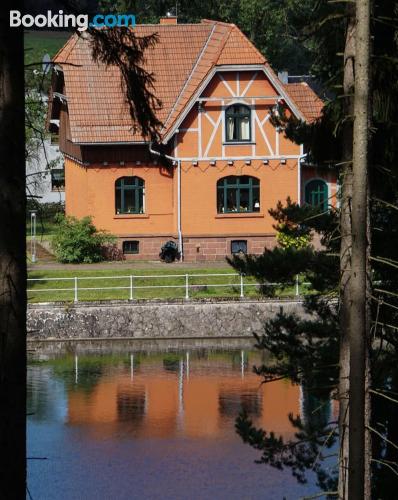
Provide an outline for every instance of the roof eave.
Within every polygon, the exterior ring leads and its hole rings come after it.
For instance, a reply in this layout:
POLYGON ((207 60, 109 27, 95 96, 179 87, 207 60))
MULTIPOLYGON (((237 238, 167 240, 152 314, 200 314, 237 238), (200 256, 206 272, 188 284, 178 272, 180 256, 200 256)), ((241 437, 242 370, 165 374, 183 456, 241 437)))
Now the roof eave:
POLYGON ((149 144, 149 141, 124 141, 102 142, 92 142, 70 141, 81 146, 111 146, 130 145, 132 146, 137 145, 145 145, 149 144))

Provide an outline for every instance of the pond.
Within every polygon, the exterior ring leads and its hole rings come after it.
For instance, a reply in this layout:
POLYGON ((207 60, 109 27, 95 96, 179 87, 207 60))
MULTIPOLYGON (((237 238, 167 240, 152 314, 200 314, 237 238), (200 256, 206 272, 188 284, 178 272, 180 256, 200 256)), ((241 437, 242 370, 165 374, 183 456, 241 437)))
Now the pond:
MULTIPOLYGON (((204 344, 180 342, 174 346, 160 342, 143 344, 136 341, 119 343, 45 344, 33 346, 28 369, 28 487, 33 499, 209 499, 296 499, 319 492, 314 475, 309 475, 307 484, 299 485, 289 470, 279 470, 263 464, 255 464, 259 452, 244 444, 235 431, 235 419, 243 408, 258 426, 287 438, 295 434, 287 414, 305 416, 305 398, 301 387, 284 380, 261 385, 261 380, 252 370, 253 365, 261 365, 263 353, 251 350, 251 340, 231 345, 221 342, 204 344)), ((335 410, 331 405, 326 409, 329 414, 335 410)))

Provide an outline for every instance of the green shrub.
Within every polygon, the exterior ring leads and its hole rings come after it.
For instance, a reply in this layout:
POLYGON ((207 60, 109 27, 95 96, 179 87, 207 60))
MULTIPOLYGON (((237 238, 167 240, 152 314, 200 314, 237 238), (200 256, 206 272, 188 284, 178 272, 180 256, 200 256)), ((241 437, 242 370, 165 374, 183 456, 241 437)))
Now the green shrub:
POLYGON ((284 225, 280 224, 277 231, 276 238, 279 244, 283 248, 293 248, 299 250, 303 249, 308 247, 311 241, 311 234, 301 234, 297 231, 295 235, 292 231, 287 231, 287 229, 284 225))
POLYGON ((93 263, 103 260, 102 246, 115 242, 115 237, 107 232, 97 230, 93 223, 91 217, 83 217, 81 220, 70 216, 56 215, 57 228, 52 243, 53 250, 58 261, 64 263, 93 263))

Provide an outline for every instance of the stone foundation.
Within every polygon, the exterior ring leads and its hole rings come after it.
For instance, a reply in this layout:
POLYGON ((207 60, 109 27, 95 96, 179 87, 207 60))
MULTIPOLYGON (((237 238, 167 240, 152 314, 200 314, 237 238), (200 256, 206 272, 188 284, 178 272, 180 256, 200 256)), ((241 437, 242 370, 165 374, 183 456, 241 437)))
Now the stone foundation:
MULTIPOLYGON (((276 243, 275 235, 269 234, 256 236, 239 235, 229 236, 188 236, 183 238, 184 257, 184 261, 189 262, 224 261, 226 256, 231 256, 231 242, 236 241, 247 241, 247 253, 257 255, 263 254, 264 248, 272 249, 276 243)), ((171 240, 178 244, 178 239, 174 236, 127 236, 118 238, 118 246, 122 249, 124 241, 137 241, 139 246, 139 253, 135 254, 125 254, 126 260, 158 260, 161 247, 169 240, 171 240)))
POLYGON ((145 339, 214 338, 252 338, 254 332, 261 334, 266 320, 273 318, 282 310, 287 314, 294 313, 301 317, 307 317, 301 300, 244 300, 230 301, 179 301, 167 302, 153 301, 133 302, 79 303, 75 305, 65 304, 29 304, 27 318, 28 340, 68 340, 91 339, 120 339, 124 338, 145 339))
POLYGON ((123 250, 123 242, 128 241, 134 241, 138 242, 139 248, 139 252, 135 254, 124 253, 125 260, 159 260, 159 255, 161 248, 167 241, 171 240, 178 244, 178 239, 170 235, 164 236, 123 236, 118 238, 118 247, 123 250))

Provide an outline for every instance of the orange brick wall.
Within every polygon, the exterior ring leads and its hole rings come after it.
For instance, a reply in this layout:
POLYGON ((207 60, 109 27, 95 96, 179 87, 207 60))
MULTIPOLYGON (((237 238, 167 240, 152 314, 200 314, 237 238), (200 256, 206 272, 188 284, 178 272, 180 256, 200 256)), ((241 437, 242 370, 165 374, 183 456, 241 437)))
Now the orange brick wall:
POLYGON ((104 229, 116 235, 137 235, 172 234, 176 232, 175 213, 175 186, 176 182, 174 172, 159 166, 153 165, 136 166, 132 164, 124 166, 116 165, 105 166, 99 165, 82 166, 67 158, 65 164, 66 189, 65 193, 66 201, 66 214, 80 217, 87 215, 92 215, 94 224, 100 229, 104 229), (145 181, 145 214, 115 215, 115 181, 122 176, 138 176, 145 181))
POLYGON ((195 167, 190 164, 182 163, 182 226, 184 235, 226 235, 242 234, 243 229, 248 234, 255 234, 274 233, 273 225, 274 221, 268 213, 269 208, 274 208, 279 200, 285 200, 289 195, 293 200, 297 200, 298 191, 297 160, 287 160, 286 166, 277 161, 270 161, 269 165, 264 165, 261 160, 253 160, 251 165, 246 165, 243 161, 235 162, 233 166, 228 166, 227 161, 218 161, 214 167, 204 162, 195 167), (249 175, 260 179, 260 213, 254 213, 218 214, 216 202, 217 196, 217 180, 229 175, 249 175))

